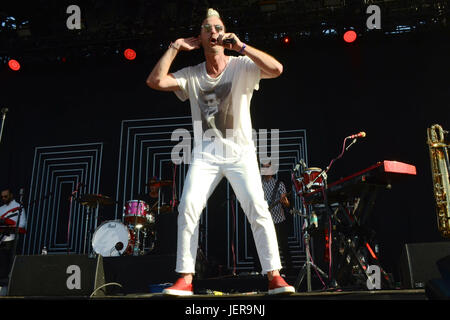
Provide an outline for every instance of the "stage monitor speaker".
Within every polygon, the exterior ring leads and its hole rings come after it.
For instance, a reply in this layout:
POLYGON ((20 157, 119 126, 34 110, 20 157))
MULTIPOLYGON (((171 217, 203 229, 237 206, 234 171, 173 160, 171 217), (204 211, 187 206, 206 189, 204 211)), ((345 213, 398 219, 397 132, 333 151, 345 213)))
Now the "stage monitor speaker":
POLYGON ((86 255, 20 255, 15 257, 8 286, 8 295, 11 296, 74 296, 99 296, 104 295, 105 291, 100 288, 105 282, 102 256, 91 258, 86 255))
MULTIPOLYGON (((179 276, 175 271, 176 255, 144 255, 141 256, 104 257, 104 261, 105 279, 107 283, 118 283, 122 285, 120 292, 124 294, 150 293, 150 285, 154 284, 173 283, 179 276)), ((112 293, 115 288, 110 288, 112 293)))
POLYGON ((437 261, 437 266, 441 274, 441 276, 444 280, 450 284, 450 255, 447 255, 447 256, 437 261))
POLYGON ((441 276, 437 266, 437 261, 446 256, 450 253, 450 241, 444 242, 414 243, 405 244, 401 257, 400 264, 400 273, 403 287, 415 289, 420 288, 422 289, 429 280, 442 277, 441 276))

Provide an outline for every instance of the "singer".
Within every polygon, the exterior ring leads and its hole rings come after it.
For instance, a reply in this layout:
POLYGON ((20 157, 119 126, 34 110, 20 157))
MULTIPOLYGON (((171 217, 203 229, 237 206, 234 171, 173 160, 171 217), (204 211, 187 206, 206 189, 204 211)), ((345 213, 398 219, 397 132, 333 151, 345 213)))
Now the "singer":
POLYGON ((195 266, 198 241, 198 225, 201 214, 209 197, 224 176, 228 179, 251 225, 263 274, 268 276, 268 294, 294 293, 295 289, 287 284, 280 275, 281 264, 275 230, 262 187, 259 168, 254 145, 252 139, 252 129, 249 109, 253 91, 259 89, 259 80, 279 77, 283 70, 283 65, 270 55, 242 42, 235 34, 226 32, 224 24, 217 10, 209 9, 201 25, 199 36, 195 37, 178 39, 170 44, 167 50, 154 67, 147 80, 148 86, 157 90, 174 92, 181 101, 189 99, 194 130, 194 137, 202 137, 194 140, 193 157, 187 174, 179 207, 176 272, 182 275, 172 287, 165 289, 163 293, 169 295, 193 295, 192 279, 195 273, 195 266), (195 66, 187 67, 173 73, 168 73, 172 63, 179 53, 202 48, 206 61, 195 66), (239 53, 239 57, 225 55, 225 49, 233 50, 239 53), (212 111, 210 105, 206 102, 211 95, 217 103, 212 111))

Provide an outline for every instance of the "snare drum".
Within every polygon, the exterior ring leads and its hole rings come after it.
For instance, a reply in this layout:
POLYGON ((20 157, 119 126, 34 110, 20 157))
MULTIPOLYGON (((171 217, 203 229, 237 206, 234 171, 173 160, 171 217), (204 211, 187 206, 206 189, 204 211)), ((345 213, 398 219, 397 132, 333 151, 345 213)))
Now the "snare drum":
POLYGON ((295 188, 297 192, 297 194, 301 195, 302 193, 307 192, 313 191, 319 188, 323 187, 323 177, 318 177, 322 171, 322 169, 313 167, 309 168, 307 168, 302 175, 302 177, 293 179, 295 188), (310 182, 312 184, 309 186, 310 182))
POLYGON ((311 182, 311 186, 310 185, 309 189, 315 189, 323 187, 323 177, 318 177, 322 171, 322 169, 320 168, 311 167, 306 169, 303 175, 303 183, 306 189, 311 182))
POLYGON ((124 224, 117 220, 104 221, 96 230, 93 235, 92 242, 92 247, 96 253, 106 257, 125 255, 131 254, 135 241, 134 234, 124 224))
POLYGON ((131 200, 126 203, 124 210, 124 222, 130 224, 136 225, 139 224, 144 225, 150 222, 152 219, 147 216, 151 216, 148 204, 144 201, 140 200, 131 200))

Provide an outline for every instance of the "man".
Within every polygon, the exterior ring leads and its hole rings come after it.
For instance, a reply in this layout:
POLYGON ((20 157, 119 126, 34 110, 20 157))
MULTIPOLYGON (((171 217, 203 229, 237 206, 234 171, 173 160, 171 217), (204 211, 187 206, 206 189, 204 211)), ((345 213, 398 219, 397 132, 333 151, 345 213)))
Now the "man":
POLYGON ((224 176, 228 179, 250 223, 262 268, 262 273, 267 274, 269 282, 269 294, 291 293, 296 291, 286 283, 279 273, 281 266, 275 230, 262 189, 259 168, 252 136, 252 129, 249 108, 253 90, 259 89, 259 79, 276 78, 282 73, 283 67, 277 60, 267 54, 241 42, 235 34, 225 32, 225 26, 217 11, 209 9, 201 27, 201 34, 197 37, 178 39, 172 43, 153 69, 147 80, 147 84, 153 89, 174 92, 181 101, 190 100, 194 131, 194 145, 191 163, 187 174, 179 207, 177 255, 176 270, 181 276, 172 287, 165 289, 164 293, 170 295, 193 295, 192 280, 194 275, 198 241, 198 227, 200 216, 209 197, 224 176), (179 52, 198 49, 202 46, 206 61, 195 66, 184 68, 174 73, 169 73, 170 66, 179 52), (220 103, 217 113, 213 117, 216 128, 205 130, 202 125, 205 115, 200 106, 205 100, 201 93, 215 91, 220 103), (224 52, 225 48, 240 53, 239 57, 227 56, 224 52), (216 131, 226 132, 225 137, 216 131), (227 44, 225 40, 231 40, 235 42, 227 44))
MULTIPOLYGON (((17 223, 20 214, 19 228, 26 229, 26 217, 24 209, 21 210, 21 205, 14 199, 14 195, 9 188, 6 188, 0 192, 3 204, 0 208, 0 225, 5 226, 15 227, 17 223)), ((13 232, 12 234, 0 234, 0 279, 6 279, 9 275, 13 254, 15 235, 13 232)))
POLYGON ((275 226, 278 241, 282 253, 285 259, 285 269, 288 270, 292 269, 292 259, 289 251, 288 240, 288 235, 286 215, 285 216, 284 208, 288 208, 290 204, 287 195, 286 187, 282 181, 274 178, 274 172, 271 172, 271 163, 264 163, 260 166, 266 170, 261 170, 263 175, 262 182, 265 198, 269 205, 269 209, 275 226))
POLYGON ((138 200, 142 200, 149 206, 150 212, 154 219, 154 223, 150 224, 147 228, 149 233, 150 241, 152 241, 154 248, 150 250, 152 254, 174 254, 176 250, 176 241, 173 236, 176 236, 176 216, 172 206, 173 206, 174 199, 171 200, 169 204, 164 203, 164 192, 159 193, 162 187, 167 186, 167 183, 164 184, 155 177, 149 178, 148 185, 149 189, 148 193, 142 194, 137 197, 138 200))
POLYGON ((155 178, 157 177, 153 177, 148 180, 148 184, 146 185, 150 188, 149 189, 148 193, 145 193, 138 195, 137 199, 140 200, 144 201, 148 205, 150 210, 154 212, 157 212, 159 197, 159 191, 158 180, 155 178))

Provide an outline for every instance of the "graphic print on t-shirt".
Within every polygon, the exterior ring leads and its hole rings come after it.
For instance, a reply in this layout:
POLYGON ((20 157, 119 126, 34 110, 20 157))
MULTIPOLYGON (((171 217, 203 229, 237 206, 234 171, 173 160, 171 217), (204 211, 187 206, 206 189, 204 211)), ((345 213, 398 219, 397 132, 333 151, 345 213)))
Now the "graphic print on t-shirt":
POLYGON ((216 134, 220 134, 222 137, 226 137, 226 129, 233 129, 233 114, 231 88, 231 84, 229 81, 228 83, 217 85, 212 90, 199 92, 199 105, 202 116, 202 128, 204 132, 210 129, 214 130, 216 134))

